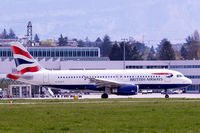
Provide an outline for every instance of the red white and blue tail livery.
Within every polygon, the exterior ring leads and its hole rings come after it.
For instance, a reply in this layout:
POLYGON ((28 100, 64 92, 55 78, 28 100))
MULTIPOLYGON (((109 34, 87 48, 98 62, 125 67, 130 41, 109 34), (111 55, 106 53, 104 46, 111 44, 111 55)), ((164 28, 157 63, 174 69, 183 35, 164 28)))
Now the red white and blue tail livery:
POLYGON ((16 79, 14 80, 21 78, 19 77, 23 77, 24 74, 27 73, 37 72, 43 68, 39 65, 39 64, 30 54, 24 47, 21 43, 17 42, 13 42, 15 43, 11 43, 11 47, 12 49, 15 62, 17 68, 17 72, 16 73, 8 74, 7 76, 12 79, 16 79))
MULTIPOLYGON (((12 73, 7 75, 8 78, 40 86, 57 88, 68 89, 89 89, 98 91, 102 91, 106 92, 102 96, 102 98, 107 98, 109 93, 120 95, 134 95, 138 93, 138 89, 163 89, 167 90, 168 89, 185 87, 191 84, 193 82, 181 73, 176 71, 165 69, 150 69, 116 70, 59 70, 51 71, 47 70, 40 66, 40 64, 36 61, 22 44, 18 42, 11 43, 12 50, 16 65, 17 69, 17 73, 12 73)), ((166 92, 166 96, 168 96, 167 91, 166 92)))

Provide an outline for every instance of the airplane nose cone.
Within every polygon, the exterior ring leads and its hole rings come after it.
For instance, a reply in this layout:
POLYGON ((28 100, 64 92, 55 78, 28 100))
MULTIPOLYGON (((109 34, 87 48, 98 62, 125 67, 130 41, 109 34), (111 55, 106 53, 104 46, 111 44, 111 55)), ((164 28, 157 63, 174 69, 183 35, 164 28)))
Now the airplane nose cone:
POLYGON ((188 78, 187 79, 187 83, 191 85, 192 84, 192 80, 188 78))
POLYGON ((192 84, 192 80, 190 79, 189 78, 189 83, 192 84))

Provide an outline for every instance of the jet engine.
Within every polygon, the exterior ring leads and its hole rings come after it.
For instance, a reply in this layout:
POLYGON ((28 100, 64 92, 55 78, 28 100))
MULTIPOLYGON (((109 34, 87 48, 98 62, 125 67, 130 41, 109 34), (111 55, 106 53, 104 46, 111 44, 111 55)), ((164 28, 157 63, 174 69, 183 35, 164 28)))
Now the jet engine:
POLYGON ((112 89, 112 93, 114 94, 121 95, 137 95, 139 87, 136 85, 124 85, 118 88, 112 89))

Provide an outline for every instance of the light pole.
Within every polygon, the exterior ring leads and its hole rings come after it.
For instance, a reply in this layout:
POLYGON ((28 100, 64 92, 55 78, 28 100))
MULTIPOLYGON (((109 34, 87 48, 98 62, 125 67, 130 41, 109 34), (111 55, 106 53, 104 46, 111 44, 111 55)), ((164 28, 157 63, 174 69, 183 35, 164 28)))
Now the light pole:
POLYGON ((126 69, 125 62, 125 42, 129 40, 125 38, 124 38, 120 40, 124 41, 123 42, 123 61, 124 69, 126 69))

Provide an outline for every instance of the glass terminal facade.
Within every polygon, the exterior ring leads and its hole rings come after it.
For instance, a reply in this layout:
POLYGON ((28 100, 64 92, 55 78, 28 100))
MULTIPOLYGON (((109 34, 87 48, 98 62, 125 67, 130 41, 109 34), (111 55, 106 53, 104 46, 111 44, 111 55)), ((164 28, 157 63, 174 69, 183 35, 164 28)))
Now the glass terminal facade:
MULTIPOLYGON (((28 50, 33 57, 44 57, 48 58, 55 57, 68 57, 66 58, 73 57, 71 58, 85 57, 90 58, 94 57, 96 58, 100 57, 100 49, 97 47, 28 47, 28 50)), ((0 57, 13 57, 12 52, 10 47, 0 47, 0 57)))

